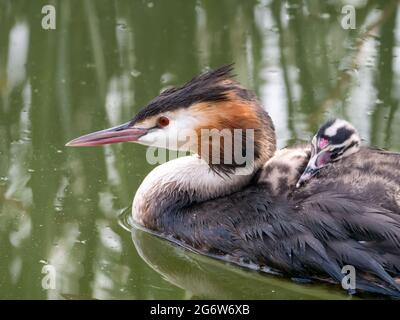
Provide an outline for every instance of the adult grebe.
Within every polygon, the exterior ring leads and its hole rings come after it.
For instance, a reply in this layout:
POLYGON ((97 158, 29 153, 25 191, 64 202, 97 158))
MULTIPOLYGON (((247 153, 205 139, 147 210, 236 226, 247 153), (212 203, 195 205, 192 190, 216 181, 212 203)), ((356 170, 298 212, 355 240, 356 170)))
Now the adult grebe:
MULTIPOLYGON (((343 277, 342 270, 343 265, 353 265, 356 270, 356 289, 400 297, 400 286, 396 282, 400 269, 400 177, 397 171, 400 167, 400 158, 399 154, 363 147, 356 153, 320 170, 318 175, 291 193, 290 197, 285 193, 278 197, 269 193, 265 184, 256 180, 262 173, 263 165, 272 157, 276 149, 276 140, 272 121, 253 94, 232 80, 232 66, 226 66, 216 70, 204 73, 180 87, 165 91, 154 99, 130 121, 122 125, 83 136, 69 142, 68 146, 92 146, 127 141, 153 146, 166 146, 166 140, 184 130, 199 132, 203 129, 215 129, 220 130, 253 129, 254 149, 250 160, 252 171, 235 161, 228 163, 210 161, 210 150, 218 149, 222 155, 233 152, 234 146, 227 151, 225 144, 215 144, 213 139, 190 139, 191 143, 172 142, 168 148, 189 151, 197 150, 199 155, 186 156, 162 164, 149 173, 137 191, 133 203, 133 217, 136 222, 166 237, 171 238, 202 253, 224 258, 236 263, 262 267, 266 266, 289 276, 327 280, 340 283, 343 277)), ((238 144, 238 148, 243 148, 242 139, 233 139, 231 144, 238 144)))

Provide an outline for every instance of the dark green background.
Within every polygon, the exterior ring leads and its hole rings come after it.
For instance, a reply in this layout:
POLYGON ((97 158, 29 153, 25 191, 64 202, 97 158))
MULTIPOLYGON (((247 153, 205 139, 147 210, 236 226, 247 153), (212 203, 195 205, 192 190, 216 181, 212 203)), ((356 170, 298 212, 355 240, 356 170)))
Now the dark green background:
POLYGON ((400 18, 397 5, 390 1, 355 1, 357 17, 355 30, 344 30, 341 26, 343 1, 162 0, 144 1, 66 0, 60 1, 0 0, 0 298, 46 299, 63 298, 121 298, 126 299, 179 298, 262 298, 266 299, 349 298, 342 290, 326 285, 302 285, 272 276, 265 276, 193 254, 136 230, 133 236, 119 225, 118 216, 123 209, 129 207, 136 189, 152 167, 145 161, 145 147, 128 144, 95 148, 67 149, 63 145, 74 137, 126 121, 164 88, 182 83, 203 70, 234 62, 238 79, 258 94, 275 123, 280 147, 302 140, 309 140, 322 121, 331 116, 343 117, 354 123, 367 143, 400 151, 399 101, 400 63, 400 18), (49 3, 56 7, 56 30, 41 29, 42 6, 49 3), (43 266, 48 263, 56 268, 56 290, 44 290, 41 285, 43 266), (375 24, 377 28, 369 32, 367 27, 375 24))

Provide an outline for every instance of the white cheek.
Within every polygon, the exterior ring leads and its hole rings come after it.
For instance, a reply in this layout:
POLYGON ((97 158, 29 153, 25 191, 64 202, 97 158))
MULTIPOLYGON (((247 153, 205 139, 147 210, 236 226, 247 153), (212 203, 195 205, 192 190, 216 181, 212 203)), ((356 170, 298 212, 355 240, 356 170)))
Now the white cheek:
POLYGON ((178 113, 170 116, 170 124, 166 127, 154 130, 138 139, 138 143, 150 146, 175 150, 188 151, 191 145, 197 143, 197 138, 195 129, 198 124, 198 119, 195 118, 187 114, 186 115, 178 113))
POLYGON ((137 142, 144 145, 158 147, 162 148, 166 148, 167 144, 167 136, 164 131, 163 129, 156 129, 139 138, 137 142))
POLYGON ((144 145, 155 147, 168 149, 172 150, 176 150, 189 151, 191 145, 197 143, 197 139, 196 132, 192 130, 188 129, 179 129, 176 127, 171 126, 171 127, 160 129, 155 130, 139 138, 137 142, 144 145))

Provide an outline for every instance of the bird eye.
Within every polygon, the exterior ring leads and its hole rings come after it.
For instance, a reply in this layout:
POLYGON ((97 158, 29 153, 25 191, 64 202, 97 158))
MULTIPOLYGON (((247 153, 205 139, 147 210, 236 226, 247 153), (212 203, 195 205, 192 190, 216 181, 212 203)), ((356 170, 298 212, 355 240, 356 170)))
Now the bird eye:
POLYGON ((323 149, 329 144, 329 140, 323 137, 322 136, 319 140, 319 144, 318 145, 319 149, 323 149))
POLYGON ((163 116, 162 116, 160 117, 159 117, 157 121, 157 125, 162 128, 167 126, 169 125, 169 121, 170 121, 167 117, 163 116))

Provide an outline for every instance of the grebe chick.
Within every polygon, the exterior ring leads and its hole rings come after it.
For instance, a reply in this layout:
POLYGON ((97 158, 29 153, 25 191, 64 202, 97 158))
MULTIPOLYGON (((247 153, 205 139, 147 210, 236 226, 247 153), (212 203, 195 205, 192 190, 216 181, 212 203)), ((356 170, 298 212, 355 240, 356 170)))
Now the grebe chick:
POLYGON ((297 188, 307 181, 313 176, 322 168, 330 164, 359 151, 360 147, 361 139, 356 129, 347 121, 340 119, 333 119, 328 121, 319 128, 311 143, 311 156, 306 168, 296 184, 297 188))
POLYGON ((333 119, 328 121, 319 128, 310 145, 300 145, 293 147, 284 148, 275 152, 273 157, 266 162, 259 177, 258 182, 267 185, 272 195, 277 196, 287 195, 293 191, 295 186, 298 188, 302 184, 306 182, 322 168, 332 163, 350 155, 358 151, 360 147, 360 138, 357 131, 351 124, 344 120, 338 119, 333 119))
POLYGON ((266 162, 262 169, 257 183, 261 183, 267 186, 271 195, 278 196, 287 195, 293 191, 310 158, 311 152, 311 146, 309 145, 300 145, 293 147, 284 148, 276 151, 271 159, 266 162))

